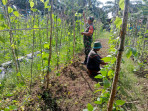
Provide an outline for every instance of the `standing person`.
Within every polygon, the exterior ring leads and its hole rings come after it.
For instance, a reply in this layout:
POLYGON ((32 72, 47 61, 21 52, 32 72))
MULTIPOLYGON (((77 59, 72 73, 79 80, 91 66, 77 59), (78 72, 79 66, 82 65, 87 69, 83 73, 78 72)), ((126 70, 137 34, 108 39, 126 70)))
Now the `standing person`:
POLYGON ((91 49, 92 38, 94 30, 93 21, 94 21, 94 17, 91 16, 87 19, 89 20, 86 20, 84 11, 83 14, 83 15, 86 28, 85 32, 81 32, 82 36, 83 34, 83 39, 85 50, 85 59, 83 63, 84 64, 86 65, 87 61, 87 58, 89 53, 91 49))
POLYGON ((89 75, 92 75, 90 76, 96 75, 99 70, 100 72, 100 64, 103 65, 105 65, 109 63, 105 63, 105 62, 101 60, 102 58, 98 53, 97 55, 97 51, 99 51, 102 47, 101 43, 99 42, 101 41, 98 41, 94 43, 94 47, 93 48, 90 52, 88 56, 87 65, 87 67, 89 75))

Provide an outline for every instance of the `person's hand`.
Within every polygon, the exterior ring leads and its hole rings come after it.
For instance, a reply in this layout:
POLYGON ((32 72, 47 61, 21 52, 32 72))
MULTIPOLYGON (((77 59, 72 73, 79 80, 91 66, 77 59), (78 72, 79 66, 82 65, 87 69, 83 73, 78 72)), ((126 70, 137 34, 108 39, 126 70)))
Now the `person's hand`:
POLYGON ((84 32, 81 32, 81 35, 84 35, 84 32))
POLYGON ((102 65, 107 65, 109 63, 105 63, 102 65))
POLYGON ((107 65, 108 63, 103 62, 102 65, 107 65))
POLYGON ((85 16, 85 12, 83 10, 83 16, 85 16))

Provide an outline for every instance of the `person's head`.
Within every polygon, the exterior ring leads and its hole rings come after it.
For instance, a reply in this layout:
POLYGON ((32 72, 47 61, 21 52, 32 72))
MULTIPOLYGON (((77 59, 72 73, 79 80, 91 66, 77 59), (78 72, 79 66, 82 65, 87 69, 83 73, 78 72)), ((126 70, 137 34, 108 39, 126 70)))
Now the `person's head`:
POLYGON ((101 41, 98 41, 94 42, 94 47, 92 48, 96 51, 99 51, 102 47, 101 43, 99 42, 101 41))
POLYGON ((88 19, 88 24, 92 24, 94 20, 94 17, 90 16, 88 19))

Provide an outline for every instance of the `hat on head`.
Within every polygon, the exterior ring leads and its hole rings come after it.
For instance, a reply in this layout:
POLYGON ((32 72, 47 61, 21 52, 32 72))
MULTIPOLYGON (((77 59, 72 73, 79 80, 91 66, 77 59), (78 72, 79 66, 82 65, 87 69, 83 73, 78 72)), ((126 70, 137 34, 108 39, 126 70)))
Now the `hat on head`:
POLYGON ((102 46, 100 42, 101 41, 96 41, 98 42, 94 42, 94 46, 93 49, 98 49, 102 48, 102 46))
POLYGON ((90 16, 89 19, 92 23, 94 21, 94 17, 90 16))

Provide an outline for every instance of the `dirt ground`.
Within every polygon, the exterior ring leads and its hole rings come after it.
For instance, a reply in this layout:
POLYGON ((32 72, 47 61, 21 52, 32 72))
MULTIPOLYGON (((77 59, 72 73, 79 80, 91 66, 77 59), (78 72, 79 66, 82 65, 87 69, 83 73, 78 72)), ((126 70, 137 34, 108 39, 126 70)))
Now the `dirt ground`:
MULTIPOLYGON (((93 103, 97 96, 97 94, 94 94, 95 88, 94 86, 97 82, 98 81, 92 78, 93 77, 89 77, 86 66, 80 63, 84 61, 85 56, 82 52, 82 54, 79 54, 77 58, 74 62, 63 69, 62 70, 61 75, 58 77, 56 77, 50 81, 50 88, 49 92, 53 93, 52 94, 52 99, 53 97, 56 102, 56 106, 53 106, 53 109, 52 106, 51 101, 47 100, 46 101, 47 97, 46 96, 45 100, 48 104, 49 101, 49 105, 45 107, 48 108, 51 110, 60 111, 80 111, 86 108, 87 104, 90 103, 94 104, 93 103)), ((99 54, 103 57, 107 56, 108 42, 108 40, 106 39, 100 39, 101 42, 103 47, 99 52, 99 54)), ((43 108, 45 110, 46 110, 44 106, 43 108)), ((47 90, 46 94, 48 92, 47 90)))
MULTIPOLYGON (((26 106, 25 110, 28 111, 33 109, 33 107, 36 108, 38 108, 34 110, 45 111, 81 111, 86 108, 87 108, 87 104, 90 103, 94 106, 94 102, 100 94, 99 93, 95 93, 94 95, 95 88, 95 84, 101 80, 97 80, 93 78, 88 75, 87 69, 85 65, 81 64, 81 62, 83 62, 85 57, 84 53, 80 53, 82 54, 78 54, 78 58, 77 56, 76 59, 73 63, 69 64, 61 70, 60 75, 61 76, 55 76, 55 74, 53 74, 53 75, 50 79, 49 89, 47 90, 42 86, 38 87, 40 86, 37 84, 35 85, 33 93, 32 101, 26 105, 26 106)), ((103 57, 107 56, 108 54, 108 39, 100 39, 101 42, 103 47, 99 52, 99 54, 103 57)), ((147 95, 147 86, 146 79, 143 79, 146 81, 140 81, 142 82, 138 84, 143 84, 142 93, 143 94, 147 95)), ((142 111, 146 111, 142 109, 141 108, 141 104, 138 105, 136 102, 137 106, 136 104, 137 108, 139 106, 141 110, 142 111)), ((148 103, 144 103, 145 106, 143 107, 147 107, 148 105, 147 106, 148 103)), ((147 100, 147 96, 145 96, 146 98, 147 100)))

